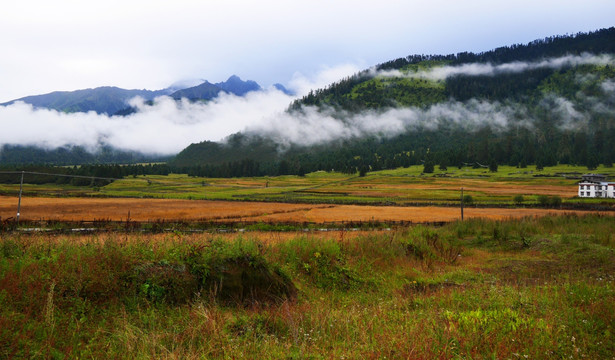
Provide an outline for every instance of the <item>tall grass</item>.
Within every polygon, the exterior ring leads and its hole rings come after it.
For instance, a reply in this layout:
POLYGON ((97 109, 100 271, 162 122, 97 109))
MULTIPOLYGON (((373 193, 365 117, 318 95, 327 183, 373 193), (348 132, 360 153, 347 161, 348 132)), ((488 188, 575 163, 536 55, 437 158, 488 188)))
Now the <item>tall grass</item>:
POLYGON ((167 234, 162 241, 160 236, 127 234, 41 236, 1 234, 0 244, 0 358, 150 358, 175 359, 230 358, 294 359, 313 358, 609 358, 615 353, 615 255, 612 234, 615 227, 611 218, 594 215, 518 219, 507 221, 470 220, 439 227, 419 226, 351 238, 339 232, 324 240, 302 235, 288 241, 270 243, 244 236, 233 242, 210 235, 167 234), (269 297, 247 297, 245 292, 271 291, 271 287, 249 287, 255 273, 291 281, 295 290, 269 297), (240 296, 221 297, 221 289, 244 293, 240 296), (222 277, 238 273, 240 277, 222 277))

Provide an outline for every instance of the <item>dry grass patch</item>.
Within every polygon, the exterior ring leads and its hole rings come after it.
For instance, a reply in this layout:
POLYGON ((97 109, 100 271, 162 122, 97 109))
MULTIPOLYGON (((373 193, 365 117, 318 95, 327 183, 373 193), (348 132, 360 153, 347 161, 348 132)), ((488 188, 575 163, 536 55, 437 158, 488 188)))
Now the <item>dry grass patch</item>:
MULTIPOLYGON (((23 198, 21 212, 22 220, 90 221, 100 219, 119 221, 124 221, 128 218, 133 221, 175 220, 190 221, 251 221, 311 223, 344 222, 367 222, 371 221, 386 222, 412 222, 416 223, 457 221, 460 217, 460 210, 454 207, 437 207, 433 206, 419 207, 298 204, 262 202, 216 201, 164 199, 102 198, 37 198, 23 198)), ((539 209, 475 208, 465 208, 465 218, 474 218, 503 219, 562 214, 585 214, 589 212, 539 209)), ((5 219, 16 216, 17 197, 0 196, 0 218, 5 219)), ((612 211, 600 213, 613 215, 612 211)))

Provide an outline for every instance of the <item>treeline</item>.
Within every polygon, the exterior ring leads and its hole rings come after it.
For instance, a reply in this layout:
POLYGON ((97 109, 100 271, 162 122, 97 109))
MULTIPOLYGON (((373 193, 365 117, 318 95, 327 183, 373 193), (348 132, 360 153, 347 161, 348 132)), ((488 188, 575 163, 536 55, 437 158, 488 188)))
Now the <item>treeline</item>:
MULTIPOLYGON (((0 183, 19 184, 20 177, 19 171, 60 174, 67 176, 36 174, 27 173, 26 182, 33 184, 51 183, 84 186, 103 186, 118 178, 143 175, 167 175, 171 173, 179 173, 200 177, 217 177, 221 178, 290 175, 300 175, 321 170, 363 175, 368 172, 424 164, 426 169, 472 166, 508 165, 522 167, 535 163, 539 168, 561 164, 582 165, 591 170, 602 164, 610 167, 615 161, 615 148, 611 143, 615 136, 615 127, 611 119, 597 117, 587 126, 594 131, 576 130, 564 130, 547 121, 537 122, 534 128, 512 125, 505 130, 484 126, 471 133, 459 125, 445 124, 433 130, 423 129, 398 135, 392 138, 370 137, 344 140, 329 144, 306 147, 292 147, 286 151, 260 157, 212 163, 179 166, 175 164, 119 165, 87 165, 75 167, 30 166, 26 167, 6 166, 0 168, 0 183)), ((233 148, 236 153, 250 154, 251 148, 249 140, 245 139, 233 148)))
MULTIPOLYGON (((173 172, 186 173, 192 176, 219 177, 271 176, 288 174, 299 175, 320 170, 341 172, 350 174, 427 164, 444 169, 448 167, 506 165, 525 167, 532 164, 543 167, 565 164, 585 166, 589 169, 595 169, 600 163, 610 167, 615 161, 615 148, 610 144, 615 137, 615 128, 612 121, 597 118, 589 124, 595 130, 590 133, 584 130, 563 130, 546 121, 537 123, 535 128, 511 125, 507 130, 495 129, 486 125, 471 133, 456 125, 442 126, 435 130, 422 129, 402 134, 392 138, 373 137, 347 140, 335 143, 304 148, 295 147, 278 154, 274 158, 246 159, 215 164, 205 164, 194 166, 172 167, 173 172)), ((243 149, 245 154, 249 154, 250 147, 248 142, 243 149)))
POLYGON ((523 167, 533 163, 539 167, 567 164, 582 165, 594 170, 600 163, 610 167, 615 160, 615 153, 609 139, 615 138, 615 129, 600 131, 591 136, 583 132, 555 132, 533 131, 523 128, 515 128, 502 132, 493 130, 489 127, 484 127, 475 133, 469 133, 459 129, 423 130, 405 134, 389 139, 363 139, 343 148, 331 148, 326 151, 305 153, 300 155, 290 155, 285 160, 289 163, 300 163, 304 171, 331 170, 352 173, 395 168, 428 163, 445 168, 453 166, 502 164, 523 167))
POLYGON ((95 163, 98 164, 138 163, 166 161, 170 157, 143 154, 138 152, 117 150, 107 146, 102 147, 95 152, 90 152, 86 148, 79 146, 68 146, 51 149, 46 149, 34 146, 6 145, 0 146, 0 164, 5 165, 29 164, 31 165, 42 164, 62 166, 66 165, 95 163))
POLYGON ((385 70, 400 69, 411 64, 416 64, 427 61, 445 61, 452 65, 459 65, 467 63, 485 63, 498 64, 519 61, 533 61, 568 55, 580 55, 584 53, 600 54, 605 53, 615 53, 615 27, 585 33, 579 33, 572 35, 559 35, 535 40, 527 44, 517 44, 501 47, 481 53, 464 52, 446 55, 411 55, 404 58, 400 58, 380 64, 375 68, 379 70, 385 70))
POLYGON ((76 186, 103 186, 112 182, 116 179, 120 179, 127 176, 150 175, 167 175, 172 172, 170 167, 166 164, 111 165, 101 164, 96 165, 87 165, 68 167, 63 167, 47 165, 32 165, 26 166, 10 165, 0 166, 0 183, 9 184, 19 184, 21 180, 21 172, 24 171, 24 182, 30 184, 68 184, 76 186))

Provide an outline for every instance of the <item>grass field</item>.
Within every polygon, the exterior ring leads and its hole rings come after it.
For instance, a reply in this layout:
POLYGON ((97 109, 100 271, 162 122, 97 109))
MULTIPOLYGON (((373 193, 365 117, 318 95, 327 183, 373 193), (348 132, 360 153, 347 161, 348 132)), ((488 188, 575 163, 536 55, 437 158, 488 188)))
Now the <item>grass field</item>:
POLYGON ((420 225, 389 231, 310 233, 262 233, 229 235, 169 233, 163 234, 31 235, 3 233, 0 237, 0 358, 229 359, 538 359, 613 359, 615 347, 615 223, 611 217, 566 215, 500 221, 476 219, 434 227, 420 225))
MULTIPOLYGON (((387 223, 434 223, 455 221, 461 217, 460 209, 456 207, 419 206, 386 206, 282 203, 264 202, 224 201, 213 200, 209 201, 196 200, 112 198, 61 198, 32 197, 21 200, 21 222, 54 221, 88 222, 106 220, 118 222, 124 221, 151 222, 161 221, 174 222, 252 223, 256 222, 273 223, 317 224, 334 223, 364 223, 368 222, 387 223)), ((496 219, 517 218, 529 216, 544 216, 550 214, 582 214, 588 211, 573 210, 527 208, 488 208, 464 207, 464 218, 481 218, 496 219)), ((0 196, 0 219, 7 219, 15 217, 18 198, 0 196)), ((615 215, 615 212, 602 212, 604 214, 615 215)))
MULTIPOLYGON (((461 187, 466 195, 471 195, 474 204, 484 206, 497 206, 536 205, 539 201, 539 196, 560 197, 565 204, 601 204, 612 207, 614 202, 602 199, 580 199, 576 197, 578 178, 588 170, 582 167, 564 166, 550 167, 538 172, 534 167, 522 169, 500 165, 498 172, 492 173, 485 169, 451 168, 445 171, 438 170, 433 174, 421 174, 422 166, 368 173, 365 177, 335 173, 319 172, 308 174, 304 177, 290 176, 227 179, 187 177, 183 175, 127 177, 103 187, 80 187, 61 185, 29 185, 25 177, 24 196, 54 196, 58 197, 75 196, 100 197, 165 198, 197 200, 265 201, 270 202, 381 205, 453 205, 459 203, 461 187), (522 197, 520 204, 514 200, 517 195, 522 197)), ((0 195, 16 195, 19 191, 19 185, 0 185, 0 195)), ((615 177, 614 168, 598 168, 597 172, 615 177)))

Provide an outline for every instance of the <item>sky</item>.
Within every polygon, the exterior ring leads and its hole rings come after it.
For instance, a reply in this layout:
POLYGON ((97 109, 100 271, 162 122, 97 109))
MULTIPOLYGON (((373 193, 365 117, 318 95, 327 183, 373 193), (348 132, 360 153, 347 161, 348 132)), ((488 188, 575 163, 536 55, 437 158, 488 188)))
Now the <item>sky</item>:
POLYGON ((284 1, 262 0, 173 0, 104 0, 21 0, 3 3, 0 17, 0 103, 24 96, 102 86, 115 86, 132 89, 160 89, 181 81, 206 80, 219 83, 235 73, 243 79, 255 80, 265 88, 277 82, 291 87, 324 86, 325 82, 386 61, 413 54, 445 54, 466 51, 479 52, 510 44, 523 43, 553 35, 591 31, 615 25, 615 0, 586 0, 582 1, 546 0, 495 1, 491 0, 433 0, 429 1, 395 0, 366 1, 354 0, 300 0, 284 1))

